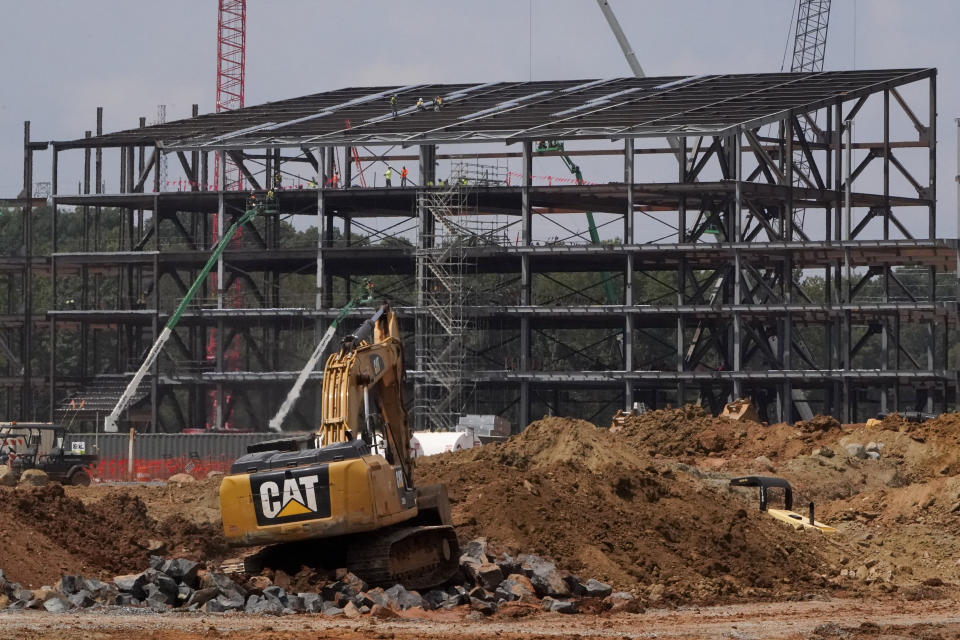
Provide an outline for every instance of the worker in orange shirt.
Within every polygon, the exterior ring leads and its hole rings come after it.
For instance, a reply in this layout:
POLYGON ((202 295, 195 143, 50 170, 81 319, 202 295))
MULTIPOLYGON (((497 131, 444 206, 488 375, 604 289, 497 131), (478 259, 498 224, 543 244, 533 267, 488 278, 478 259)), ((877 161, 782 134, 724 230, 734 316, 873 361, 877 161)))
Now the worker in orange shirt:
POLYGON ((401 186, 406 186, 407 184, 408 172, 407 167, 403 166, 400 173, 401 179, 401 186))

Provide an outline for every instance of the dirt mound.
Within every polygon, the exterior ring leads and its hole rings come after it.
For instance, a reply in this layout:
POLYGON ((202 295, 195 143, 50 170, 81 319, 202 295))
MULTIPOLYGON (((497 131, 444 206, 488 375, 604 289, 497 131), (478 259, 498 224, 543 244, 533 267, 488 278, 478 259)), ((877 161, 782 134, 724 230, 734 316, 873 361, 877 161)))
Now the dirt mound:
POLYGON ((88 505, 112 496, 130 496, 138 498, 146 505, 148 514, 153 520, 162 521, 174 516, 179 516, 185 520, 202 525, 209 525, 219 528, 221 524, 219 506, 219 478, 210 478, 191 483, 175 484, 122 484, 85 487, 64 487, 67 495, 78 499, 88 505))
POLYGON ((882 443, 881 457, 898 461, 904 482, 922 482, 932 478, 960 475, 960 413, 948 413, 922 423, 908 421, 895 414, 887 415, 877 427, 857 426, 838 440, 841 445, 854 443, 867 444, 871 442, 882 443))
POLYGON ((40 583, 53 584, 63 572, 83 573, 91 577, 107 577, 126 572, 142 570, 148 561, 154 541, 162 542, 166 552, 198 560, 212 559, 223 556, 225 548, 219 528, 190 522, 176 515, 160 522, 150 517, 146 506, 140 498, 120 492, 111 493, 96 501, 87 503, 66 494, 62 486, 55 484, 29 490, 3 491, 0 500, 0 533, 11 551, 36 547, 36 551, 24 556, 13 567, 4 553, 3 568, 13 580, 36 586, 40 583))
POLYGON ((681 408, 650 411, 634 416, 625 416, 620 436, 629 440, 632 444, 653 454, 658 453, 662 455, 694 455, 698 450, 697 438, 704 431, 714 426, 716 422, 730 422, 726 420, 719 421, 714 418, 699 405, 688 404, 681 408))
POLYGON ((831 416, 818 415, 807 421, 796 422, 795 427, 805 432, 818 432, 835 430, 839 430, 841 426, 840 422, 831 416))
MULTIPOLYGON (((799 587, 807 589, 825 584, 819 573, 824 562, 812 538, 793 531, 758 512, 752 500, 727 488, 726 480, 713 480, 674 469, 633 448, 622 434, 613 434, 580 420, 549 418, 531 424, 526 431, 502 444, 428 458, 419 463, 419 482, 445 482, 454 502, 454 519, 461 540, 485 535, 499 549, 544 554, 583 577, 595 577, 626 589, 643 592, 660 583, 666 597, 679 601, 707 601, 745 595, 760 596, 799 587)), ((684 410, 656 413, 660 424, 676 425, 679 430, 713 422, 701 411, 693 411, 692 420, 686 421, 684 410)), ((635 436, 642 433, 636 423, 628 433, 635 436)))
POLYGON ((546 417, 529 425, 523 432, 494 447, 482 447, 470 450, 477 460, 489 461, 520 470, 545 466, 556 463, 575 464, 595 472, 614 464, 642 465, 640 456, 629 447, 611 446, 618 438, 606 432, 601 433, 596 426, 583 420, 554 417, 546 417))

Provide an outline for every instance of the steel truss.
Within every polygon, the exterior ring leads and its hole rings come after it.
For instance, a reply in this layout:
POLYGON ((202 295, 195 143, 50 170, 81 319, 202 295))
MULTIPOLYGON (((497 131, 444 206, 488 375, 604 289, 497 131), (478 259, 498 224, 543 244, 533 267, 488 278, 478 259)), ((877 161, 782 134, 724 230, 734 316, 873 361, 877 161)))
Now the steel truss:
MULTIPOLYGON (((312 345, 340 306, 366 278, 379 278, 398 306, 414 357, 409 360, 419 426, 447 426, 458 410, 502 413, 521 425, 544 413, 581 415, 602 423, 615 409, 639 399, 653 407, 698 400, 714 409, 731 396, 752 395, 771 420, 797 418, 799 391, 812 410, 850 420, 881 411, 958 407, 956 364, 947 358, 958 309, 945 275, 957 266, 957 241, 936 238, 935 71, 818 101, 811 111, 790 107, 776 117, 698 137, 678 135, 681 154, 628 137, 588 152, 622 157, 624 178, 597 184, 537 184, 552 156, 534 152, 535 137, 483 155, 521 163, 510 182, 470 178, 437 188, 438 146, 420 143, 418 181, 405 187, 332 189, 308 186, 280 192, 277 207, 245 234, 245 247, 227 250, 215 281, 185 318, 127 420, 142 429, 172 430, 230 419, 238 426, 263 429, 312 345), (291 248, 280 239, 282 215, 316 223, 317 245, 291 248), (606 244, 588 245, 577 223, 585 209, 606 216, 606 244), (638 158, 675 174, 673 182, 644 182, 634 177, 638 158), (237 280, 244 283, 244 309, 223 308, 223 295, 237 280), (605 272, 619 288, 619 304, 605 304, 600 281, 605 272), (240 371, 225 370, 224 349, 239 343, 240 371), (207 416, 206 395, 213 389, 225 415, 207 416), (204 335, 216 329, 216 359, 206 360, 204 335), (853 121, 878 137, 851 139, 853 121), (794 216, 798 208, 807 211, 803 225, 794 216)), ((244 208, 247 194, 208 188, 214 152, 235 160, 246 181, 262 196, 276 174, 305 166, 328 185, 338 156, 360 158, 355 149, 319 144, 289 151, 287 142, 255 150, 246 139, 233 148, 166 150, 107 136, 88 144, 32 142, 26 130, 24 195, 8 201, 20 208, 27 231, 41 202, 31 196, 33 156, 48 149, 52 156, 52 252, 34 257, 28 232, 21 251, 0 260, 0 269, 12 294, 0 319, 3 401, 11 418, 52 417, 92 422, 114 387, 128 375, 203 262, 214 217, 221 229, 244 208), (85 155, 80 195, 58 185, 58 154, 77 148, 85 155), (183 190, 170 192, 160 185, 157 157, 166 151, 186 177, 183 190), (103 193, 102 151, 120 153, 119 192, 103 193), (56 223, 69 206, 82 212, 83 238, 66 237, 56 223), (48 281, 54 303, 46 316, 34 310, 31 281, 48 281), (119 216, 119 237, 107 237, 106 216, 119 216)), ((318 374, 292 414, 287 428, 315 428, 318 414, 318 374)), ((363 150, 365 162, 409 157, 385 147, 363 150)))

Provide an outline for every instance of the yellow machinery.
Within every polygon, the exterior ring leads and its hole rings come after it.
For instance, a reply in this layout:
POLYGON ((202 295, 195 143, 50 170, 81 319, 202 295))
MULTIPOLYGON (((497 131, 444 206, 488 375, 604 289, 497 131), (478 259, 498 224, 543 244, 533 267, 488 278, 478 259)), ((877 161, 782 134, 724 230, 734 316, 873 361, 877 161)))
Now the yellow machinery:
POLYGON ((459 550, 444 485, 413 488, 413 460, 410 449, 411 436, 402 394, 404 377, 402 345, 394 312, 385 303, 355 334, 345 337, 338 352, 331 355, 326 362, 322 387, 322 424, 313 438, 271 441, 253 446, 233 464, 220 486, 220 501, 225 537, 232 545, 263 545, 311 540, 311 550, 349 569, 372 584, 404 583, 408 588, 425 588, 445 582, 458 570, 459 550))
POLYGON ((809 515, 805 517, 793 510, 793 493, 792 488, 788 481, 782 478, 759 476, 745 476, 731 479, 729 485, 736 487, 760 487, 760 509, 775 519, 788 524, 798 530, 812 530, 827 534, 835 533, 836 529, 815 519, 813 502, 809 502, 809 515), (784 509, 768 508, 768 491, 772 488, 778 488, 783 490, 784 496, 784 509))
POLYGON ((639 402, 634 402, 632 409, 626 411, 622 410, 617 410, 612 419, 610 429, 613 434, 623 430, 629 418, 638 416, 647 411, 645 403, 639 402))
POLYGON ((758 413, 750 398, 741 398, 726 404, 719 417, 735 421, 745 421, 760 422, 758 413))

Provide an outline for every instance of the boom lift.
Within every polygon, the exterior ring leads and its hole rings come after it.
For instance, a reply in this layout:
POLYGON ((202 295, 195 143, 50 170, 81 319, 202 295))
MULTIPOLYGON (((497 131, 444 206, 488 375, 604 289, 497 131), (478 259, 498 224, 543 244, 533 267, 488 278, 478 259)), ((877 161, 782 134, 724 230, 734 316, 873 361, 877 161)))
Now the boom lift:
POLYGON ((372 585, 401 582, 409 588, 426 588, 447 582, 458 570, 459 551, 444 485, 413 487, 413 460, 410 449, 411 434, 403 398, 403 354, 396 317, 386 303, 353 334, 344 338, 339 350, 327 359, 322 382, 322 422, 315 435, 306 439, 285 439, 254 445, 234 463, 220 486, 220 504, 225 536, 229 544, 245 546, 312 541, 309 550, 329 561, 331 556, 372 585))

